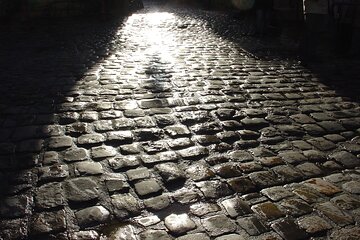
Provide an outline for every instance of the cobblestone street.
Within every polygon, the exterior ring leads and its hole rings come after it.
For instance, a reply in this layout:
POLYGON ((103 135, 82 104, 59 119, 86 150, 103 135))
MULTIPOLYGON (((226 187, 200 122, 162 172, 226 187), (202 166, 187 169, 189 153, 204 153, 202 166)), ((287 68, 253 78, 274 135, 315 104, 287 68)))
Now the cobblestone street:
POLYGON ((113 240, 201 240, 282 239, 289 240, 318 239, 347 240, 360 238, 360 103, 335 89, 315 70, 302 66, 296 58, 291 58, 292 50, 273 37, 261 39, 250 36, 251 24, 225 13, 164 6, 146 3, 145 8, 122 20, 114 21, 93 20, 1 28, 0 42, 0 164, 0 239, 113 240))

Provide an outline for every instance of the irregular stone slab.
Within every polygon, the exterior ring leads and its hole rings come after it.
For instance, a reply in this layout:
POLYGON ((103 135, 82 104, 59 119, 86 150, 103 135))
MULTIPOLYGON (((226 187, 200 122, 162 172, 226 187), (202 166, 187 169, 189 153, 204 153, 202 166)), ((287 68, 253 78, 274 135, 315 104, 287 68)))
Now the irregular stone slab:
POLYGON ((73 240, 98 240, 99 238, 99 234, 94 230, 91 230, 87 231, 83 231, 75 232, 70 234, 70 239, 73 240))
POLYGON ((170 204, 170 200, 168 196, 166 195, 162 195, 160 196, 156 196, 156 197, 144 200, 144 205, 149 209, 154 211, 158 211, 168 207, 170 204))
POLYGON ((351 181, 344 183, 342 186, 343 189, 351 193, 356 194, 360 194, 360 181, 351 181))
POLYGON ((286 199, 281 202, 281 206, 285 209, 287 213, 293 216, 299 216, 307 214, 312 212, 313 210, 313 208, 308 204, 304 201, 300 199, 296 198, 289 198, 291 199, 286 199))
POLYGON ((66 151, 64 155, 64 160, 68 162, 81 161, 87 160, 89 156, 88 155, 87 150, 83 148, 74 148, 66 151))
POLYGON ((209 152, 207 148, 203 147, 202 147, 195 146, 191 147, 181 150, 178 151, 179 155, 184 158, 187 159, 202 157, 208 155, 209 152))
POLYGON ((196 224, 190 218, 187 214, 181 214, 177 215, 175 214, 171 214, 164 219, 165 225, 169 230, 172 233, 177 235, 179 234, 183 234, 191 230, 196 228, 196 224))
POLYGON ((195 181, 207 180, 208 179, 215 176, 214 172, 204 163, 194 163, 193 165, 189 166, 186 170, 186 172, 191 179, 195 181))
POLYGON ((94 159, 104 158, 108 157, 112 157, 116 155, 117 153, 116 149, 112 147, 108 146, 100 146, 98 147, 93 147, 91 150, 91 154, 94 159))
POLYGON ((116 216, 117 217, 121 219, 127 217, 131 214, 137 214, 140 212, 140 208, 139 201, 134 197, 130 194, 117 194, 119 195, 115 195, 111 196, 111 202, 114 207, 114 212, 116 216))
POLYGON ((38 173, 40 182, 41 181, 51 181, 63 179, 69 176, 69 170, 68 165, 64 164, 64 165, 57 164, 55 165, 39 168, 39 172, 38 173))
POLYGON ((142 167, 143 168, 139 168, 128 170, 126 173, 127 176, 130 181, 138 180, 148 178, 150 177, 150 172, 148 168, 142 167))
POLYGON ((265 189, 264 189, 260 192, 265 195, 273 201, 278 201, 285 198, 292 196, 293 196, 293 193, 292 193, 283 187, 281 186, 275 186, 277 187, 273 187, 265 189))
POLYGON ((191 213, 195 215, 200 217, 206 215, 206 214, 216 212, 221 210, 220 206, 218 204, 214 203, 197 203, 191 206, 190 205, 190 209, 191 213))
POLYGON ((142 240, 170 240, 175 239, 169 235, 166 231, 162 230, 145 230, 139 234, 139 239, 142 240))
POLYGON ((143 217, 137 220, 137 221, 141 226, 146 227, 154 225, 160 222, 161 221, 159 217, 155 215, 151 215, 153 216, 143 217))
POLYGON ((277 219, 281 217, 284 217, 285 215, 279 208, 276 204, 269 202, 264 202, 266 203, 262 203, 252 206, 252 208, 250 208, 261 216, 269 220, 272 220, 277 219))
POLYGON ((65 200, 63 188, 61 183, 49 183, 43 185, 38 188, 35 194, 35 202, 37 207, 40 208, 47 209, 65 205, 65 200))
POLYGON ((82 227, 92 226, 100 224, 105 222, 109 219, 110 215, 110 212, 102 206, 95 206, 87 208, 86 208, 76 212, 75 215, 78 221, 78 224, 82 227))
POLYGON ((101 134, 95 133, 91 134, 87 134, 83 135, 78 138, 78 144, 82 145, 91 144, 98 144, 103 142, 107 139, 101 134))
POLYGON ((264 225, 265 224, 256 217, 252 216, 248 217, 246 217, 237 219, 237 222, 241 228, 243 228, 248 234, 252 236, 256 236, 268 231, 268 228, 264 225))
POLYGON ((318 216, 308 216, 303 218, 298 221, 299 226, 303 229, 308 233, 312 234, 326 231, 332 228, 332 226, 322 218, 321 218, 318 216))
POLYGON ((75 165, 75 174, 79 176, 86 175, 99 175, 104 173, 103 168, 101 164, 97 162, 85 161, 81 162, 80 162, 75 165))
POLYGON ((81 202, 93 200, 98 198, 100 193, 99 190, 99 186, 93 179, 86 177, 80 177, 82 178, 77 178, 69 180, 65 183, 65 189, 67 193, 67 196, 68 200, 76 202, 81 202))
POLYGON ((135 227, 129 224, 120 227, 113 231, 113 232, 109 237, 109 239, 116 240, 138 240, 135 227))
POLYGON ((335 203, 338 206, 343 209, 347 210, 351 210, 360 207, 360 201, 351 196, 352 195, 347 194, 344 194, 337 196, 331 199, 331 202, 335 203))
POLYGON ((48 143, 49 148, 51 149, 68 148, 72 146, 73 141, 71 137, 67 136, 64 136, 60 137, 54 137, 50 138, 49 142, 48 143))
POLYGON ((184 236, 178 237, 177 240, 210 240, 210 237, 204 233, 196 233, 192 234, 188 234, 184 236))
POLYGON ((235 178, 231 180, 228 181, 228 183, 232 190, 238 193, 248 193, 254 191, 255 191, 256 187, 255 185, 249 178, 245 177, 238 177, 240 178, 235 178))
POLYGON ((53 212, 47 212, 37 213, 33 215, 31 227, 32 231, 33 234, 50 233, 48 232, 59 231, 64 230, 66 227, 66 217, 65 210, 59 210, 61 211, 53 212))
POLYGON ((219 181, 207 181, 203 182, 200 182, 196 183, 196 186, 199 187, 202 192, 206 198, 217 198, 229 195, 232 193, 231 189, 229 188, 227 184, 219 181))
POLYGON ((350 167, 351 168, 360 165, 360 159, 359 159, 354 155, 346 151, 339 151, 341 152, 337 152, 329 156, 330 158, 331 159, 337 162, 342 164, 346 167, 350 167))
POLYGON ((7 218, 15 218, 22 217, 26 215, 31 213, 31 206, 33 202, 33 198, 27 195, 18 195, 20 196, 16 196, 6 197, 0 200, 0 216, 7 218))
POLYGON ((330 183, 323 180, 319 178, 314 178, 316 179, 311 179, 304 182, 305 185, 310 187, 321 193, 326 195, 329 196, 333 195, 341 191, 341 189, 330 183))
POLYGON ((237 198, 233 198, 222 201, 221 204, 222 204, 229 215, 231 217, 243 216, 242 215, 253 213, 252 212, 249 205, 247 203, 236 197, 237 198))
POLYGON ((308 236, 305 231, 299 228, 298 225, 296 225, 294 221, 290 219, 286 219, 282 220, 279 220, 281 221, 272 224, 271 227, 282 237, 286 240, 303 240, 308 239, 308 236))
POLYGON ((330 202, 326 202, 316 206, 316 208, 324 214, 324 215, 337 224, 341 226, 345 226, 346 225, 351 224, 354 222, 351 216, 346 213, 342 211, 332 203, 330 202))
POLYGON ((156 165, 154 169, 159 172, 160 175, 166 183, 177 181, 186 179, 185 178, 185 173, 179 168, 177 164, 173 163, 162 163, 164 164, 160 164, 156 165))
POLYGON ((244 240, 247 239, 242 236, 238 234, 228 234, 226 235, 225 235, 215 238, 215 240, 244 240))
POLYGON ((230 233, 235 231, 236 229, 236 225, 234 222, 224 215, 214 215, 216 216, 209 217, 202 220, 202 223, 207 232, 212 236, 218 236, 226 233, 230 233))
POLYGON ((356 227, 358 226, 354 227, 348 228, 343 228, 335 231, 330 235, 330 239, 333 240, 347 240, 360 239, 360 227, 356 227))
POLYGON ((135 191, 141 196, 144 196, 162 191, 162 188, 156 180, 150 179, 151 180, 146 180, 136 183, 134 187, 135 187, 135 191))

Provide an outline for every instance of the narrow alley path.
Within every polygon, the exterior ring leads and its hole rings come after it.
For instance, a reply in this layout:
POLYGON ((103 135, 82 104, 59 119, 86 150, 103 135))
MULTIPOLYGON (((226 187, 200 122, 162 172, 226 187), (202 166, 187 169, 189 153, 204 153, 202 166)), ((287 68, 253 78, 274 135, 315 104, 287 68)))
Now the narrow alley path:
POLYGON ((3 68, 0 74, 0 172, 1 185, 0 216, 0 239, 66 239, 155 240, 176 239, 182 240, 299 239, 360 239, 360 229, 357 225, 360 220, 360 108, 358 103, 340 95, 323 81, 320 76, 287 57, 287 49, 269 37, 265 42, 247 35, 251 26, 222 13, 166 7, 151 4, 120 22, 81 22, 15 30, 0 36, 0 63, 3 68))

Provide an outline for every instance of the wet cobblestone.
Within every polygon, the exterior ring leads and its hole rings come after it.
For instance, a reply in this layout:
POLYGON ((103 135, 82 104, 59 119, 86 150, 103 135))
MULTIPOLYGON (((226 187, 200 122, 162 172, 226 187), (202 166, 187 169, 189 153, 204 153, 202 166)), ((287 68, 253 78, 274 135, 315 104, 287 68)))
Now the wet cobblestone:
POLYGON ((1 35, 0 62, 5 70, 0 72, 0 177, 1 183, 0 216, 0 239, 206 239, 358 239, 360 235, 358 226, 360 219, 360 123, 360 107, 358 103, 342 95, 321 79, 319 75, 288 56, 285 49, 275 38, 261 39, 249 36, 247 22, 225 13, 164 6, 150 5, 122 20, 103 22, 79 22, 72 26, 57 23, 52 27, 28 29, 15 28, 12 33, 1 35), (21 41, 29 34, 28 44, 21 41))

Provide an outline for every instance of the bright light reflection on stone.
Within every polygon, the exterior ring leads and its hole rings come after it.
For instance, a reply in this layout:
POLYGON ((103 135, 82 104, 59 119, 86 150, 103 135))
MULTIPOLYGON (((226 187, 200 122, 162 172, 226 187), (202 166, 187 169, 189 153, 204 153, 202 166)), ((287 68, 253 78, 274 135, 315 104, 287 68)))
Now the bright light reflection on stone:
POLYGON ((168 30, 165 26, 168 22, 172 22, 177 19, 174 14, 166 12, 153 12, 155 13, 135 14, 129 17, 125 24, 123 31, 132 30, 134 25, 138 24, 142 24, 143 26, 142 30, 134 34, 132 38, 127 40, 129 45, 138 46, 142 46, 142 48, 138 48, 132 55, 133 60, 138 61, 141 57, 143 62, 150 61, 149 57, 152 58, 156 58, 160 61, 170 64, 174 64, 174 55, 178 46, 174 32, 168 30))

